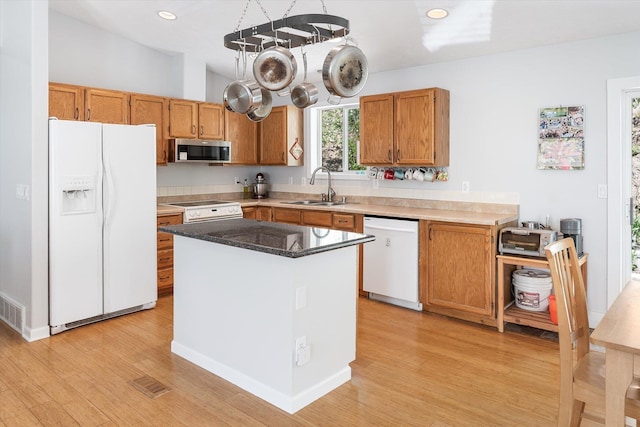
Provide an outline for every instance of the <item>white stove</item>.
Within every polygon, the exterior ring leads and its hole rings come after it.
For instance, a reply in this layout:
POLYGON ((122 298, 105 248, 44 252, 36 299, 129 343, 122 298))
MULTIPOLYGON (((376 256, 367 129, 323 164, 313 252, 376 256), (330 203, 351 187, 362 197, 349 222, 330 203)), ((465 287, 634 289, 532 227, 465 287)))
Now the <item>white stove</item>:
POLYGON ((213 221, 242 218, 243 216, 240 203, 236 202, 211 200, 206 200, 202 201, 194 201, 170 203, 164 204, 170 206, 180 207, 184 209, 183 217, 183 223, 187 223, 213 221))

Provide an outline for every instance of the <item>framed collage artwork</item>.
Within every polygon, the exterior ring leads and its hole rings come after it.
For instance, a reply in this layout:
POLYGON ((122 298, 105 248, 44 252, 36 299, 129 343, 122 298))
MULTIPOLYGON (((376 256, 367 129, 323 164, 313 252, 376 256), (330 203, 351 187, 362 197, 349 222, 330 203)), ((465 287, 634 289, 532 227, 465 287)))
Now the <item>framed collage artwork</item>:
POLYGON ((537 161, 537 168, 544 170, 584 170, 584 106, 569 106, 561 107, 542 108, 539 112, 539 131, 537 161))

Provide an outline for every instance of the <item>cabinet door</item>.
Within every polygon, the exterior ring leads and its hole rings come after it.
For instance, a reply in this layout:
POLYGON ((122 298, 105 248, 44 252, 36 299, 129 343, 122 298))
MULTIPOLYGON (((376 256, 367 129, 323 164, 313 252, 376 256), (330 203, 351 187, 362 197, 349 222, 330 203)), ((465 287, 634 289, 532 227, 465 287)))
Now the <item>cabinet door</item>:
POLYGON ((301 222, 301 211, 297 209, 281 208, 272 208, 273 221, 276 222, 287 223, 299 225, 301 222))
POLYGON ((199 138, 203 139, 224 140, 224 116, 225 110, 224 106, 220 104, 204 103, 200 103, 198 106, 198 121, 199 125, 198 134, 199 138))
POLYGON ((76 86, 51 83, 49 86, 49 117, 55 117, 61 120, 75 120, 84 121, 84 88, 76 86))
POLYGON ((144 124, 156 124, 156 164, 167 164, 168 158, 167 136, 168 134, 168 100, 165 98, 147 95, 131 94, 131 125, 144 124))
POLYGON ((256 219, 256 207, 243 207, 242 210, 244 219, 256 219))
POLYGON ((379 95, 360 97, 360 135, 359 164, 368 165, 384 164, 389 165, 393 163, 394 119, 394 99, 393 94, 379 95))
POLYGON ((269 222, 272 221, 272 209, 269 207, 262 206, 258 206, 256 210, 256 220, 269 222))
POLYGON ((492 266, 491 233, 490 227, 482 226, 431 222, 428 227, 427 254, 427 304, 438 306, 489 317, 493 317, 494 293, 492 266))
POLYGON ((129 124, 129 96, 127 93, 108 90, 87 88, 85 91, 85 121, 116 124, 129 124))
POLYGON ((302 219, 301 224, 308 226, 316 226, 320 227, 331 228, 333 223, 332 218, 332 211, 324 211, 302 210, 301 213, 302 219))
POLYGON ((434 161, 434 90, 427 90, 413 91, 395 94, 395 156, 397 164, 420 165, 431 165, 434 161))
POLYGON ((259 160, 260 164, 271 165, 286 165, 287 121, 287 112, 286 107, 274 107, 268 117, 259 124, 260 133, 259 156, 259 160))
POLYGON ((198 104, 192 101, 175 99, 171 99, 169 102, 169 107, 170 137, 175 138, 197 138, 198 111, 198 104))
POLYGON ((224 114, 225 120, 225 139, 231 142, 231 162, 238 164, 252 164, 254 165, 258 163, 257 141, 257 123, 251 121, 244 115, 232 112, 228 112, 224 114))

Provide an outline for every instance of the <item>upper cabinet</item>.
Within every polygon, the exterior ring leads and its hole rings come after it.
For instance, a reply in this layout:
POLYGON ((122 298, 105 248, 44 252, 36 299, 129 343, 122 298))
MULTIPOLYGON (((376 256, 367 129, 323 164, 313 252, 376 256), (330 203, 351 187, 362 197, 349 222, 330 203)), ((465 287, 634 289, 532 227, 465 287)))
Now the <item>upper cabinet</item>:
POLYGON ((169 136, 173 138, 197 138, 198 134, 198 103, 193 101, 174 99, 170 99, 169 105, 170 117, 170 131, 169 136))
POLYGON ((85 88, 85 121, 118 124, 129 124, 129 94, 122 92, 101 89, 85 88))
POLYGON ((175 138, 188 138, 199 139, 224 140, 224 108, 221 104, 203 103, 193 101, 177 99, 170 99, 170 137, 175 138))
POLYGON ((84 120, 84 88, 76 86, 62 84, 52 83, 49 86, 49 117, 55 117, 61 120, 84 120))
POLYGON ((275 165, 298 166, 303 165, 303 158, 302 154, 303 146, 303 121, 302 110, 295 107, 287 105, 273 108, 269 116, 259 123, 259 161, 261 165, 275 165))
POLYGON ((168 160, 168 146, 167 142, 169 123, 169 117, 168 99, 166 98, 149 95, 135 94, 131 94, 130 99, 131 104, 130 108, 131 124, 135 125, 140 124, 156 124, 156 164, 167 164, 168 160))
POLYGON ((231 163, 254 165, 258 163, 258 155, 257 136, 258 128, 257 123, 250 120, 245 115, 232 112, 226 112, 225 116, 225 140, 231 141, 231 163))
POLYGON ((449 166, 449 91, 438 88, 420 90, 360 97, 360 164, 367 165, 432 166, 449 166))
POLYGON ((210 103, 198 103, 199 138, 201 139, 224 140, 224 117, 225 109, 223 105, 210 103))

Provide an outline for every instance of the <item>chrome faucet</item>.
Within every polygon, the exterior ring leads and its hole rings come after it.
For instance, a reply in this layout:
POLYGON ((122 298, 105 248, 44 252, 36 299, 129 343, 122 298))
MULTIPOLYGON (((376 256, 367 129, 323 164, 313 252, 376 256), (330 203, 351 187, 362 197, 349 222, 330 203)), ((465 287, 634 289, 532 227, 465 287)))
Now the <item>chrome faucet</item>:
MULTIPOLYGON (((334 201, 333 200, 333 196, 335 196, 335 191, 332 189, 331 184, 331 175, 329 169, 323 166, 319 166, 321 167, 318 167, 313 171, 312 176, 310 182, 311 185, 314 185, 316 173, 321 170, 323 170, 327 172, 328 178, 328 188, 326 196, 326 200, 330 202, 334 201)), ((323 195, 323 200, 324 198, 324 193, 323 195)))

